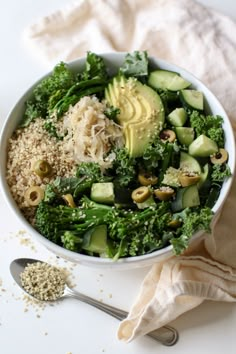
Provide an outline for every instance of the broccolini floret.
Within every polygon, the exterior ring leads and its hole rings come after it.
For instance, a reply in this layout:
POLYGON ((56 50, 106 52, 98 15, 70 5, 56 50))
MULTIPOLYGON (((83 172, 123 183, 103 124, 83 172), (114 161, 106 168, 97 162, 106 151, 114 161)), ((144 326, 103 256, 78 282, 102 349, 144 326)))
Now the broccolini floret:
POLYGON ((47 238, 52 241, 58 244, 62 244, 61 238, 67 230, 73 232, 77 235, 82 237, 87 230, 94 226, 102 224, 105 217, 111 208, 107 205, 105 209, 101 203, 101 205, 94 203, 93 205, 85 207, 83 206, 76 208, 72 208, 65 205, 59 205, 55 206, 48 204, 44 202, 41 202, 38 207, 36 213, 35 226, 37 230, 47 238))
POLYGON ((82 235, 78 235, 75 231, 65 231, 63 235, 61 236, 61 240, 64 248, 68 249, 68 250, 76 252, 80 252, 83 241, 83 237, 80 236, 82 235))

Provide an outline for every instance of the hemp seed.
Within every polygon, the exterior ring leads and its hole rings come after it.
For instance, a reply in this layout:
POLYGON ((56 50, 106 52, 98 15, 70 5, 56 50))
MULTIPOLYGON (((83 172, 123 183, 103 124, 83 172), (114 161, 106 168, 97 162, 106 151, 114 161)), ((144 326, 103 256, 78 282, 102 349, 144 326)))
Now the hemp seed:
POLYGON ((65 286, 65 278, 61 270, 47 263, 41 262, 35 262, 27 265, 24 270, 20 275, 21 282, 24 289, 31 295, 39 300, 44 301, 51 301, 59 299, 63 294, 65 286))

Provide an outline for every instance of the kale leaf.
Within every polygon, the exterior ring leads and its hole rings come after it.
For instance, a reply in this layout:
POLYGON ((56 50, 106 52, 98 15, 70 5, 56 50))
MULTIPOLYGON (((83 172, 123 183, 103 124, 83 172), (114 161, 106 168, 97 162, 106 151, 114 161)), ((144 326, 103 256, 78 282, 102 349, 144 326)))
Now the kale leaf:
POLYGON ((68 111, 70 105, 75 105, 82 97, 95 94, 103 97, 104 93, 104 89, 108 80, 108 75, 103 58, 93 53, 88 52, 85 64, 85 68, 83 72, 75 75, 63 61, 56 65, 51 75, 45 78, 38 83, 33 91, 32 98, 27 101, 25 113, 22 121, 19 127, 25 127, 38 117, 47 118, 51 113, 55 112, 58 118, 68 111))
POLYGON ((115 149, 114 151, 116 155, 116 157, 113 163, 113 167, 114 173, 116 176, 116 181, 119 185, 124 187, 127 186, 135 180, 137 173, 136 168, 136 161, 134 158, 130 157, 127 149, 125 148, 121 148, 123 149, 115 149))
POLYGON ((188 209, 188 212, 182 213, 182 226, 177 230, 176 237, 171 239, 170 242, 173 246, 174 254, 179 255, 185 250, 186 250, 189 244, 189 241, 194 233, 201 230, 204 231, 209 232, 211 231, 210 226, 211 221, 213 216, 213 213, 211 209, 207 207, 202 208, 191 209, 193 210, 188 209))
POLYGON ((211 178, 213 182, 217 183, 222 183, 226 178, 231 176, 232 175, 229 167, 227 164, 214 164, 212 169, 211 178))
POLYGON ((206 135, 207 136, 214 141, 215 141, 219 148, 224 147, 224 144, 225 140, 223 126, 222 128, 223 119, 221 116, 217 115, 216 116, 210 115, 205 116, 205 115, 199 112, 195 110, 191 112, 190 117, 190 124, 192 128, 194 128, 197 137, 202 134, 206 135))
POLYGON ((29 125, 31 121, 38 117, 46 118, 48 113, 48 103, 50 99, 51 95, 55 95, 55 92, 66 89, 70 87, 74 84, 75 80, 75 76, 70 70, 65 63, 61 62, 56 65, 53 71, 52 75, 49 76, 40 81, 33 91, 33 95, 31 99, 26 102, 26 110, 22 122, 20 123, 20 127, 25 127, 29 125))
POLYGON ((132 54, 128 53, 125 58, 125 60, 123 64, 120 69, 120 73, 128 77, 130 76, 135 77, 142 78, 147 76, 148 74, 148 56, 146 51, 135 51, 132 54))
POLYGON ((117 115, 121 114, 120 113, 120 109, 112 106, 108 106, 110 107, 107 107, 105 111, 104 110, 104 114, 106 115, 106 117, 112 120, 117 121, 117 115))
POLYGON ((157 168, 164 159, 166 154, 167 148, 167 143, 162 141, 159 137, 158 135, 153 141, 149 143, 149 144, 144 151, 143 156, 143 160, 144 166, 147 171, 151 171, 153 169, 157 168))
POLYGON ((81 75, 79 75, 79 80, 84 81, 96 78, 106 80, 108 79, 108 75, 105 63, 103 58, 92 52, 88 51, 85 65, 85 69, 81 75))

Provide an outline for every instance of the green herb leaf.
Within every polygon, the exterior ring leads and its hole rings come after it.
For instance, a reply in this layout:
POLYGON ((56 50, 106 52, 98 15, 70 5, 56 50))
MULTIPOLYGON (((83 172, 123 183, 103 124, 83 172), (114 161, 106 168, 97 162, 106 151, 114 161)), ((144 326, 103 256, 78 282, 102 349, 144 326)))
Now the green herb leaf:
POLYGON ((129 77, 130 76, 142 78, 148 75, 148 56, 146 51, 136 51, 132 54, 128 53, 125 58, 125 60, 123 64, 120 69, 120 73, 125 75, 129 77))

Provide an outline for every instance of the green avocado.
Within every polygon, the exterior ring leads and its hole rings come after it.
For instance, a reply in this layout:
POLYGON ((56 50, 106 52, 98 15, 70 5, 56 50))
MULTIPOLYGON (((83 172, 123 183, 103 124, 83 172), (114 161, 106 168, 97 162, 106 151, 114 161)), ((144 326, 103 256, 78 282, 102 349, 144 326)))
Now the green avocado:
POLYGON ((123 76, 116 76, 105 90, 105 97, 109 104, 120 109, 120 113, 117 117, 118 122, 123 128, 125 140, 125 145, 131 157, 138 157, 142 156, 145 149, 155 135, 159 133, 163 126, 165 118, 164 109, 161 99, 157 92, 148 86, 141 83, 135 78, 130 78, 128 79, 123 76))

